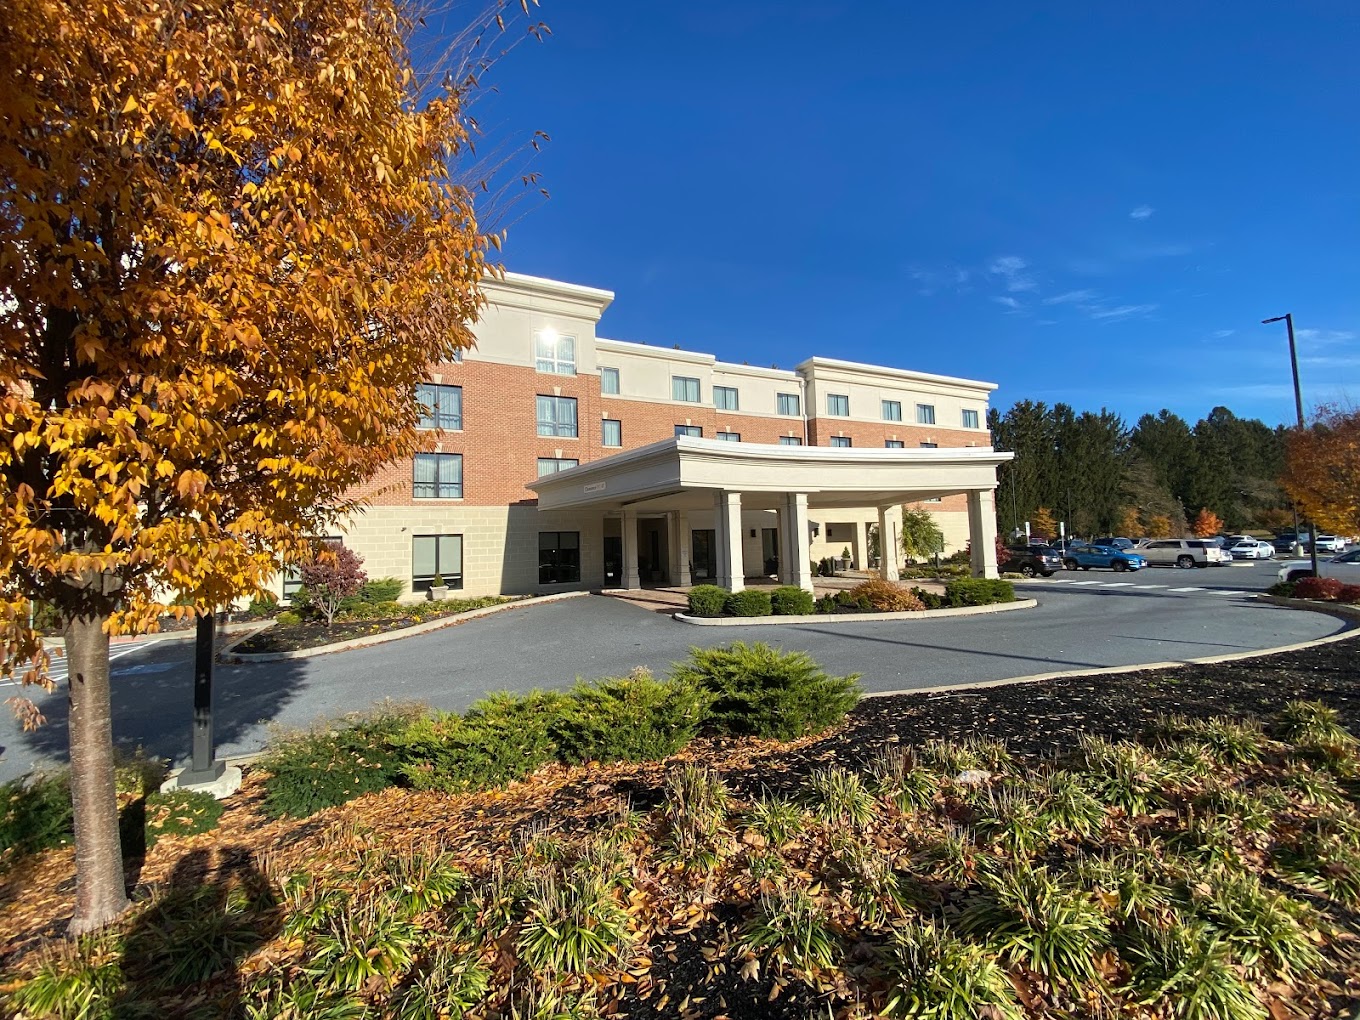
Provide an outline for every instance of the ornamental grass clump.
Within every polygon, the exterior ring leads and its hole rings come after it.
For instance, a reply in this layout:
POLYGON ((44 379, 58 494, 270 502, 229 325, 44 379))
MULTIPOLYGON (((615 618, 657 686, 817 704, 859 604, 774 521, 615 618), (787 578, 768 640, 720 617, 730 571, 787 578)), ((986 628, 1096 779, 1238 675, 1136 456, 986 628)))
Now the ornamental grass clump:
POLYGON ((790 800, 773 797, 756 799, 743 814, 743 821, 747 828, 755 832, 769 845, 776 847, 785 845, 805 828, 806 814, 799 805, 790 800))
POLYGON ((608 877, 588 868, 575 868, 563 874, 550 873, 532 880, 525 896, 525 913, 515 944, 520 963, 529 968, 536 976, 548 978, 563 974, 578 974, 618 961, 633 939, 627 913, 616 898, 608 877))
POLYGON ((765 961, 766 965, 778 974, 789 968, 807 980, 834 965, 840 952, 838 940, 823 910, 804 889, 792 888, 761 897, 755 917, 749 922, 737 943, 738 950, 765 961))
MULTIPOLYGON (((460 951, 449 938, 436 938, 427 949, 417 969, 412 972, 394 1001, 393 1015, 401 1020, 459 1020, 482 1002, 491 986, 493 975, 482 963, 476 953, 460 951)), ((305 1016, 310 1018, 313 1014, 299 1013, 299 1020, 305 1016)))
POLYGON ((896 929, 887 962, 892 984, 885 1011, 886 1015, 914 1020, 972 1020, 985 1015, 997 1020, 1025 1020, 1026 1015, 1007 972, 984 946, 960 939, 940 923, 913 921, 896 929))
POLYGON ((1252 986, 1235 963, 1231 947, 1207 925, 1189 920, 1178 920, 1168 925, 1141 925, 1134 927, 1120 952, 1132 971, 1128 988, 1135 1001, 1143 1005, 1163 1008, 1173 1020, 1266 1020, 1269 1016, 1252 986))
POLYGON ((727 811, 730 795, 725 783, 717 774, 701 766, 686 764, 667 773, 662 814, 666 824, 666 832, 663 842, 662 857, 686 867, 702 871, 712 870, 727 849, 727 811))
POLYGON ((111 1006, 125 983, 119 961, 124 947, 117 933, 105 933, 80 939, 50 943, 39 951, 39 963, 3 1002, 28 1017, 49 1017, 59 1020, 104 1020, 111 1015, 111 1006))
POLYGON ((674 667, 671 680, 698 686, 713 697, 704 729, 719 734, 788 740, 819 732, 842 720, 859 700, 858 674, 832 678, 809 655, 800 651, 782 651, 765 644, 737 642, 726 647, 692 649, 689 660, 674 667))
POLYGON ((877 810, 877 802, 858 774, 837 766, 815 769, 806 784, 809 811, 816 817, 828 825, 864 826, 873 821, 877 810))

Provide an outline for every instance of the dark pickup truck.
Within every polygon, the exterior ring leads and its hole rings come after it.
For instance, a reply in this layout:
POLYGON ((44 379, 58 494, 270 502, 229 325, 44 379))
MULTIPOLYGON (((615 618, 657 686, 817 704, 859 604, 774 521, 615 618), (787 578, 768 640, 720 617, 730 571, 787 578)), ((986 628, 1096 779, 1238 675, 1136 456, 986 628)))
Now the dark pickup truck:
POLYGON ((1062 556, 1050 546, 1042 544, 1032 544, 1026 547, 1008 547, 1009 558, 1001 568, 1008 572, 1017 572, 1027 577, 1039 575, 1049 577, 1063 566, 1062 556))

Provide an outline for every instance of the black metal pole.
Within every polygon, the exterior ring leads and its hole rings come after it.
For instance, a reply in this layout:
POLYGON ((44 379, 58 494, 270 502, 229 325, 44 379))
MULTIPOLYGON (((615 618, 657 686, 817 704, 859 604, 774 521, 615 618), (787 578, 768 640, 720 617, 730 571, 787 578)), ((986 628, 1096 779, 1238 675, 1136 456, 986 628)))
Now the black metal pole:
MULTIPOLYGON (((1294 326, 1291 312, 1286 314, 1285 318, 1287 329, 1298 426, 1301 432, 1306 428, 1299 373, 1294 326)), ((1311 568, 1313 576, 1320 576, 1316 541, 1317 537, 1316 525, 1310 517, 1309 523, 1310 553, 1311 568)))
POLYGON ((197 622, 193 702, 192 771, 195 775, 212 771, 213 754, 212 684, 215 629, 215 613, 209 612, 199 616, 197 622))

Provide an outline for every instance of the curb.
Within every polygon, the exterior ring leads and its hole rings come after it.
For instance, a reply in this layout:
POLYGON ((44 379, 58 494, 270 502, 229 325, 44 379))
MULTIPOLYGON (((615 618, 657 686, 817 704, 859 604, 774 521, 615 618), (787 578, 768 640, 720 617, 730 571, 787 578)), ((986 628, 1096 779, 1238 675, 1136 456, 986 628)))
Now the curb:
POLYGON ((558 593, 542 596, 534 596, 499 605, 485 607, 400 629, 310 648, 283 652, 261 653, 237 653, 220 655, 220 661, 241 664, 271 662, 307 658, 395 641, 423 634, 503 611, 574 598, 589 596, 590 591, 558 593))
MULTIPOLYGON (((1341 632, 1313 640, 1265 649, 1193 658, 1116 666, 1056 671, 995 680, 978 681, 889 691, 869 692, 862 695, 863 699, 918 694, 937 694, 1045 681, 1065 678, 1113 675, 1194 665, 1205 665, 1244 660, 1286 652, 1301 650, 1360 637, 1360 626, 1353 626, 1341 632)), ((1350 622, 1360 618, 1360 612, 1343 614, 1329 613, 1327 608, 1311 604, 1283 605, 1287 608, 1321 611, 1328 615, 1336 615, 1350 622)))
POLYGON ((882 613, 819 614, 813 615, 721 618, 711 617, 693 617, 681 612, 672 614, 672 619, 682 623, 698 626, 760 626, 879 622, 916 621, 945 618, 982 615, 1033 608, 1039 604, 1036 599, 1019 599, 1012 602, 982 606, 945 608, 933 610, 882 613))
MULTIPOLYGON (((196 628, 190 628, 185 630, 159 631, 134 635, 120 635, 110 640, 111 647, 143 640, 156 643, 169 643, 196 640, 196 628)), ((221 625, 218 629, 218 635, 233 637, 239 641, 268 625, 273 621, 248 621, 221 625)), ((60 637, 43 637, 44 648, 62 648, 65 640, 60 637)))

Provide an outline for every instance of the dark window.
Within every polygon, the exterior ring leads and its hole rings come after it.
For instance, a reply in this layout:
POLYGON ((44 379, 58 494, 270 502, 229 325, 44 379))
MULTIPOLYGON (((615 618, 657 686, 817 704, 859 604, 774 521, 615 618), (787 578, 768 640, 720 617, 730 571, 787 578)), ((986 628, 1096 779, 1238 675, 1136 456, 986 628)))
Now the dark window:
POLYGON ((579 583, 580 579, 580 532, 539 532, 539 584, 579 583))
POLYGON ((778 415, 796 416, 800 415, 800 399, 798 394, 777 393, 777 411, 778 415))
POLYGON ((412 540, 412 592, 421 592, 430 590, 434 577, 439 576, 450 589, 463 589, 463 535, 415 535, 412 540))
POLYGON ((834 448, 847 448, 851 447, 852 443, 851 437, 834 436, 830 438, 830 446, 834 448))
POLYGON ((417 398, 421 408, 417 427, 423 429, 435 429, 455 431, 462 429, 462 391, 460 386, 425 383, 420 385, 417 390, 417 398))
POLYGON ((541 436, 577 438, 578 434, 577 409, 577 402, 576 398, 538 395, 536 399, 537 417, 537 434, 541 436))
POLYGON ((413 469, 413 496, 418 499, 441 498, 463 498, 462 454, 426 453, 415 455, 413 469))
POLYGON ((885 448, 892 449, 904 449, 904 441, 898 440, 887 440, 885 443, 885 448))
POLYGON ((779 439, 779 445, 790 446, 802 446, 803 442, 801 438, 794 436, 781 436, 779 439))
POLYGON ((689 425, 675 425, 675 436, 702 437, 702 427, 689 425))
POLYGON ((733 387, 714 385, 713 390, 715 408, 733 411, 739 410, 739 396, 737 388, 733 387))
POLYGON ((538 477, 542 477, 575 467, 579 465, 579 460, 564 458, 537 458, 538 477))
POLYGON ((716 433, 717 440, 732 442, 741 442, 741 434, 737 432, 725 431, 720 431, 716 433))
POLYGON ((919 444, 920 448, 931 449, 938 448, 938 444, 931 442, 922 442, 919 444))
POLYGON ((622 447, 621 420, 602 419, 602 447, 622 447))

